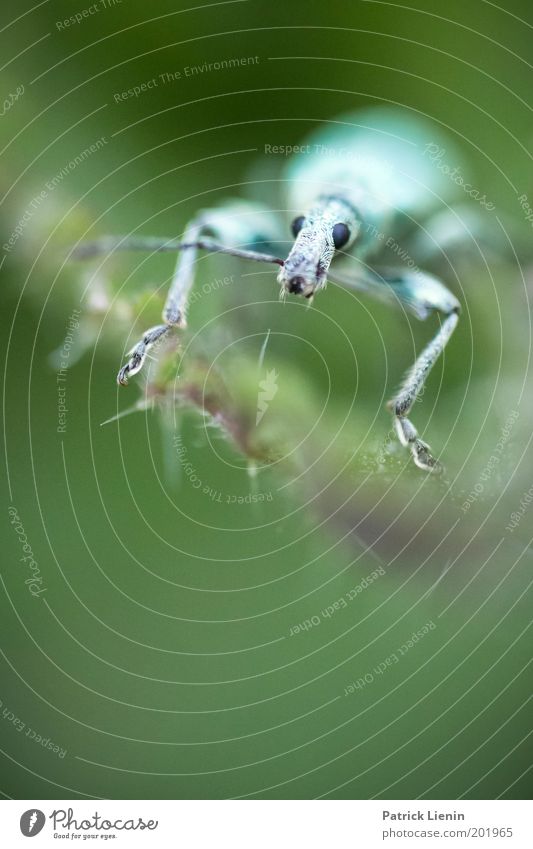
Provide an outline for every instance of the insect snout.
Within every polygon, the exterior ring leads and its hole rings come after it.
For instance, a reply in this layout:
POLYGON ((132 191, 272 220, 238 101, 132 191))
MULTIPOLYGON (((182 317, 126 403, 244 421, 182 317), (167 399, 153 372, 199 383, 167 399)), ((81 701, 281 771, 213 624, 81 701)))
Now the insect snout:
POLYGON ((278 281, 285 292, 292 294, 310 298, 317 289, 323 284, 325 276, 325 269, 322 263, 323 246, 321 237, 311 231, 307 237, 303 234, 297 240, 279 272, 278 281))
MULTIPOLYGON (((304 294, 306 286, 306 282, 303 277, 298 275, 291 278, 287 281, 287 291, 292 294, 299 295, 304 294)), ((307 293, 307 297, 309 297, 311 293, 307 293)))
POLYGON ((283 290, 288 293, 309 298, 313 295, 319 283, 319 278, 315 271, 306 274, 301 271, 293 271, 286 267, 281 269, 278 277, 278 281, 281 285, 283 290))

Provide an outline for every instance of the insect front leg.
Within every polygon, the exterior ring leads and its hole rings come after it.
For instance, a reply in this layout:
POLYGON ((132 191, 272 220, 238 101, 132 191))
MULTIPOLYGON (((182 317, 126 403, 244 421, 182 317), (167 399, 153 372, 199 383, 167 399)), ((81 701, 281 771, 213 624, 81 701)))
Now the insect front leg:
POLYGON ((416 428, 408 417, 414 403, 422 391, 428 374, 445 347, 458 323, 460 305, 456 298, 437 278, 419 271, 362 269, 356 279, 335 275, 338 283, 405 306, 419 318, 424 319, 434 311, 445 315, 438 332, 418 357, 406 375, 399 390, 388 405, 392 413, 395 430, 402 445, 409 447, 416 465, 427 471, 440 471, 440 464, 433 456, 428 445, 420 437, 416 428))
POLYGON ((424 349, 407 374, 399 390, 393 399, 387 405, 392 412, 395 429, 400 442, 411 450, 415 464, 426 471, 440 471, 440 465, 431 453, 429 446, 420 438, 415 427, 408 417, 414 403, 422 390, 429 372, 444 349, 458 322, 458 310, 447 315, 436 335, 424 349))
POLYGON ((123 386, 128 385, 128 378, 138 373, 141 369, 150 350, 158 341, 172 330, 186 327, 186 308, 188 295, 194 281, 194 267, 196 262, 202 231, 206 225, 201 218, 197 221, 193 221, 189 224, 184 234, 184 243, 191 245, 188 249, 181 252, 178 258, 165 304, 162 315, 163 323, 152 328, 145 332, 140 340, 129 353, 129 361, 118 371, 117 382, 123 386))
POLYGON ((189 294, 193 283, 198 251, 203 250, 226 254, 243 259, 283 265, 283 260, 271 254, 241 246, 261 247, 274 243, 279 237, 278 226, 274 216, 262 206, 241 201, 227 203, 218 208, 202 212, 187 226, 182 240, 140 236, 107 237, 91 242, 82 243, 75 248, 72 254, 75 259, 85 259, 115 251, 134 250, 153 252, 180 252, 162 315, 163 322, 147 330, 129 353, 129 360, 119 371, 117 378, 118 384, 127 385, 129 378, 140 371, 151 348, 169 332, 186 326, 186 311, 189 294))

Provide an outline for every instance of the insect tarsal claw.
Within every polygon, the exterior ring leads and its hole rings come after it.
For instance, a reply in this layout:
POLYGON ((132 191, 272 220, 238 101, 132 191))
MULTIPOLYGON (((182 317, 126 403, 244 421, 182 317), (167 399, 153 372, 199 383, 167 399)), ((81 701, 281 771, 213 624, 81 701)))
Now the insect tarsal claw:
POLYGON ((129 365, 127 364, 120 369, 117 376, 117 383, 122 386, 128 386, 128 381, 127 376, 129 372, 129 365))
POLYGON ((417 438, 411 445, 412 452, 414 461, 417 466, 422 469, 434 473, 440 473, 443 471, 443 467, 437 459, 433 457, 427 444, 421 440, 417 438))

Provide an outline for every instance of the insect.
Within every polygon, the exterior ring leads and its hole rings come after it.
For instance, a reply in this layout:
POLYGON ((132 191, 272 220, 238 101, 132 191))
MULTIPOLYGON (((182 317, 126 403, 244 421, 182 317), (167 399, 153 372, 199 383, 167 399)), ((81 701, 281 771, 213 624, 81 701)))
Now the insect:
MULTIPOLYGON (((328 277, 339 284, 397 304, 423 319, 434 313, 441 314, 440 327, 409 370, 389 405, 397 437, 409 449, 418 468, 437 472, 441 467, 409 417, 430 371, 447 344, 457 324, 460 310, 459 301, 438 278, 419 269, 411 258, 422 228, 429 236, 437 219, 442 233, 442 206, 458 188, 427 154, 429 150, 446 149, 450 140, 441 138, 433 125, 406 111, 381 106, 346 115, 319 127, 298 150, 302 151, 288 160, 281 184, 287 188, 284 205, 290 216, 293 242, 286 258, 280 258, 264 248, 275 243, 279 234, 277 218, 265 206, 237 200, 197 214, 186 227, 182 239, 136 236, 110 237, 79 244, 73 254, 79 259, 119 250, 167 251, 179 254, 163 312, 162 323, 146 331, 117 375, 118 384, 125 385, 142 367, 148 352, 162 337, 186 326, 187 303, 193 282, 198 251, 219 252, 250 261, 279 265, 278 280, 283 298, 287 295, 310 299, 325 287, 328 277), (334 269, 343 263, 345 270, 339 274, 334 269)), ((442 251, 443 240, 425 239, 425 256, 442 251)))

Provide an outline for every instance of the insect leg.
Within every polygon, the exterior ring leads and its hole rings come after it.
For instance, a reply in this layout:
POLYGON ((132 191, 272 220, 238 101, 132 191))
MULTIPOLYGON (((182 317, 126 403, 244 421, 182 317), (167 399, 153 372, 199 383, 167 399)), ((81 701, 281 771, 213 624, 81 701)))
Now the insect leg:
POLYGON ((424 349, 408 372, 398 392, 388 405, 393 414, 394 427, 401 443, 409 447, 416 465, 427 471, 436 471, 440 469, 427 444, 421 440, 415 427, 407 416, 423 388, 426 379, 432 367, 444 349, 457 324, 460 306, 456 298, 437 278, 417 270, 409 271, 390 269, 361 269, 355 280, 345 276, 334 275, 337 282, 404 306, 421 319, 426 319, 432 312, 439 311, 445 317, 437 334, 424 349))
POLYGON ((393 414, 393 421, 398 438, 403 445, 409 447, 416 465, 427 471, 440 471, 440 465, 432 455, 428 445, 420 438, 415 427, 407 416, 424 386, 426 378, 434 364, 444 349, 458 322, 458 310, 447 314, 436 335, 424 349, 408 372, 398 392, 388 405, 393 414))
POLYGON ((141 236, 112 236, 81 243, 72 249, 70 255, 70 259, 81 260, 90 259, 95 257, 120 251, 165 252, 174 252, 198 249, 213 252, 226 254, 244 259, 283 265, 284 260, 267 253, 256 251, 240 249, 236 247, 219 244, 211 238, 198 238, 192 241, 178 240, 172 238, 141 236))
MULTIPOLYGON (((148 330, 130 352, 128 361, 120 370, 117 376, 118 384, 127 385, 128 378, 140 371, 150 349, 172 329, 182 328, 186 326, 186 310, 189 293, 194 282, 194 272, 198 251, 204 249, 245 259, 282 265, 284 261, 272 255, 252 250, 245 250, 233 245, 222 245, 205 236, 206 231, 215 233, 220 236, 234 239, 237 234, 247 243, 261 240, 257 238, 252 223, 248 221, 248 229, 242 223, 235 227, 235 220, 225 216, 223 210, 218 209, 202 213, 187 226, 183 241, 154 239, 150 237, 114 240, 112 245, 116 248, 150 250, 154 251, 171 249, 180 252, 162 315, 163 323, 148 330)), ((93 255, 104 248, 108 250, 111 244, 110 240, 106 239, 85 247, 85 255, 93 255)))
POLYGON ((117 382, 122 386, 127 386, 129 378, 141 370, 150 348, 171 330, 187 327, 185 315, 189 293, 194 282, 194 272, 198 251, 206 248, 238 257, 263 262, 284 263, 275 257, 255 251, 246 251, 235 248, 221 246, 212 241, 200 238, 202 230, 208 226, 208 220, 200 219, 189 224, 185 232, 181 249, 163 311, 163 323, 147 331, 130 353, 130 359, 120 370, 117 376, 117 382))
POLYGON ((183 244, 188 245, 188 249, 180 253, 165 304, 162 316, 164 323, 154 327, 144 333, 142 338, 129 353, 129 361, 118 371, 117 382, 123 386, 128 385, 128 378, 134 375, 140 371, 150 349, 164 336, 172 329, 186 326, 185 315, 185 308, 187 296, 193 282, 193 270, 197 257, 201 233, 204 226, 202 220, 190 223, 185 231, 183 244))

